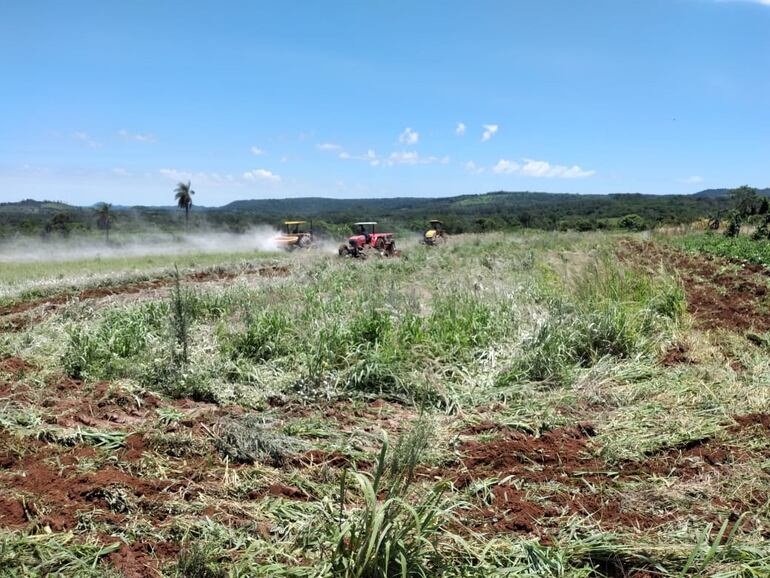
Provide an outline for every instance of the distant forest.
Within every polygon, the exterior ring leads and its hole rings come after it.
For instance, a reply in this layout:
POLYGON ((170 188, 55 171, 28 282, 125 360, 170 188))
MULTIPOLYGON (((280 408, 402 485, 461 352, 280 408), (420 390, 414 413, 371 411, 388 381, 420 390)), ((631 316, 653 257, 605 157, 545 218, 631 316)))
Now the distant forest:
MULTIPOLYGON (((91 232, 106 228, 121 233, 148 231, 179 232, 186 230, 209 229, 243 232, 256 225, 278 226, 283 219, 301 218, 313 221, 314 229, 321 234, 338 235, 346 231, 350 223, 361 220, 377 220, 385 229, 421 231, 430 218, 442 219, 449 233, 476 232, 533 228, 550 230, 645 229, 667 224, 679 224, 727 214, 735 206, 734 198, 727 189, 713 189, 690 195, 655 195, 633 194, 589 195, 526 192, 497 192, 441 198, 328 199, 316 197, 237 201, 221 207, 191 206, 187 225, 184 211, 175 206, 155 207, 109 207, 109 215, 103 207, 78 207, 56 202, 27 200, 14 203, 0 203, 0 239, 17 235, 51 237, 91 232)), ((754 190, 761 197, 770 197, 770 189, 754 190)))

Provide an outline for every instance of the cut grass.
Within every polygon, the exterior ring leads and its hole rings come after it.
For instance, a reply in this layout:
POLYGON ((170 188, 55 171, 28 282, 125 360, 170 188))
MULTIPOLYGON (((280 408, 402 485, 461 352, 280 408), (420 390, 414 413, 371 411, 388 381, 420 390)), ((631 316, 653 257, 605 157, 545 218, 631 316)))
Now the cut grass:
MULTIPOLYGON (((761 425, 738 427, 735 416, 766 410, 770 369, 767 349, 726 333, 701 333, 687 322, 681 285, 659 273, 643 274, 608 257, 615 239, 601 234, 529 234, 456 237, 441 249, 413 248, 406 259, 354 261, 307 254, 282 257, 295 263, 288 276, 198 282, 194 275, 182 276, 179 287, 118 298, 83 299, 40 314, 40 321, 2 336, 2 355, 20 357, 38 366, 33 372, 0 372, 0 435, 9 449, 0 458, 11 465, 0 474, 1 505, 28 507, 31 521, 2 531, 0 575, 107 575, 113 570, 99 544, 129 542, 146 563, 166 576, 552 576, 617 577, 642 572, 657 576, 763 576, 770 568, 765 532, 770 520, 761 496, 768 482, 769 437, 761 425), (481 444, 510 439, 539 446, 552 430, 584 431, 594 432, 577 457, 555 447, 554 460, 593 459, 598 470, 540 480, 549 453, 521 450, 522 467, 513 478, 492 460, 462 488, 468 441, 481 444), (44 534, 43 514, 56 512, 57 504, 18 485, 35 458, 66 480, 110 469, 131 475, 120 484, 66 496, 79 511, 71 532, 44 534), (479 511, 508 522, 525 515, 499 495, 506 490, 545 513, 531 523, 543 537, 475 524, 479 511), (149 499, 131 492, 131 479, 161 481, 163 490, 149 499), (660 361, 671 343, 686 343, 688 361, 666 366, 660 361), (79 430, 56 425, 59 418, 93 418, 100 425, 79 430), (154 389, 159 406, 120 405, 119 399, 146 395, 154 389), (110 396, 93 395, 95 381, 110 379, 110 396), (396 443, 382 447, 383 429, 396 443), (642 525, 622 521, 629 510, 642 525), (644 470, 653 460, 669 469, 644 470), (564 505, 585 497, 582 509, 564 505), (697 447, 719 451, 698 457, 697 447), (62 379, 64 370, 85 383, 62 379), (731 512, 747 512, 742 525, 731 512)), ((234 255, 224 265, 237 272, 234 255)))

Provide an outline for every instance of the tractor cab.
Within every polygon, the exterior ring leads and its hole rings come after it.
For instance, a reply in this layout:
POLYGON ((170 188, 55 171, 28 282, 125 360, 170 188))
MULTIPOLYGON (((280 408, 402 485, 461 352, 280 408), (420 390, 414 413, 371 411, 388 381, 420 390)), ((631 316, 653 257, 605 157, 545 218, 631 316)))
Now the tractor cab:
POLYGON ((283 226, 283 233, 286 235, 292 235, 305 234, 306 232, 303 227, 306 223, 306 221, 284 221, 283 226))
POLYGON ((377 222, 358 222, 353 224, 353 237, 364 237, 365 244, 370 244, 371 239, 376 233, 376 228, 377 222))
POLYGON ((291 250, 298 248, 309 248, 312 244, 313 240, 312 231, 312 223, 309 232, 306 228, 307 221, 301 220, 288 220, 283 222, 281 234, 274 238, 275 244, 280 248, 291 250))
POLYGON ((395 244, 392 233, 380 232, 377 229, 377 222, 369 221, 354 223, 352 227, 353 234, 348 238, 347 243, 340 246, 339 251, 340 256, 351 256, 358 257, 365 256, 365 251, 371 249, 383 256, 390 256, 396 253, 395 244))
POLYGON ((437 219, 429 220, 429 227, 424 234, 422 243, 428 245, 434 245, 438 242, 442 242, 446 240, 446 236, 444 228, 443 222, 437 219))

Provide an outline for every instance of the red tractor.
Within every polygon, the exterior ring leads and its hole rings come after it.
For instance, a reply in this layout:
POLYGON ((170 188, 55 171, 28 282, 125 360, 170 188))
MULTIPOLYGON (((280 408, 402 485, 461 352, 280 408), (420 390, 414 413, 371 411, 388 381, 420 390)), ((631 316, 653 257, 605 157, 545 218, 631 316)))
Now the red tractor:
POLYGON ((398 254, 396 250, 395 242, 392 233, 376 232, 376 222, 359 222, 354 224, 354 234, 348 238, 348 242, 339 246, 339 256, 349 256, 359 258, 367 256, 367 253, 374 252, 381 256, 394 256, 398 254))

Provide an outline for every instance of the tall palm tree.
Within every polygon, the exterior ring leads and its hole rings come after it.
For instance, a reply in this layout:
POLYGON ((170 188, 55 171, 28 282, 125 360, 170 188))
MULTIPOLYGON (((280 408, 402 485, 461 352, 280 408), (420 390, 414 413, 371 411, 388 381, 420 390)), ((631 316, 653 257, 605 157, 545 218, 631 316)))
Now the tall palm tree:
POLYGON ((105 231, 105 239, 108 244, 109 240, 110 231, 113 220, 113 216, 111 210, 112 205, 108 203, 104 202, 99 204, 96 210, 97 216, 97 227, 105 231))
POLYGON ((191 188, 191 184, 189 180, 187 183, 179 182, 175 190, 175 198, 177 201, 178 207, 185 210, 186 226, 189 224, 189 212, 192 205, 192 197, 195 193, 191 188))

